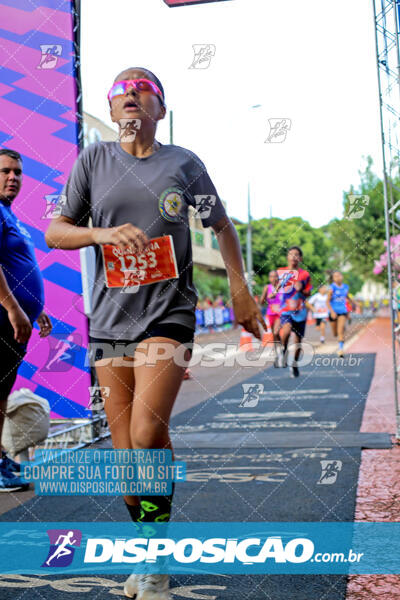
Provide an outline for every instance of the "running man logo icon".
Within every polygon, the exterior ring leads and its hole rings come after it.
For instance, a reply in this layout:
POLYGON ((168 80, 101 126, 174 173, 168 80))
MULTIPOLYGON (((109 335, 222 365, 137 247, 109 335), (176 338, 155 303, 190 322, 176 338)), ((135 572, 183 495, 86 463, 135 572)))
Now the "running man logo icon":
POLYGON ((201 219, 205 219, 209 217, 211 213, 212 207, 215 206, 216 200, 216 195, 195 195, 194 198, 195 200, 196 210, 201 219))
POLYGON ((46 560, 41 566, 43 568, 52 568, 69 566, 72 562, 74 556, 75 548, 80 547, 82 536, 82 532, 79 530, 72 530, 52 529, 47 531, 50 543, 50 548, 46 560))
POLYGON ((213 44, 193 44, 192 46, 194 53, 193 61, 189 67, 189 69, 207 69, 209 66, 212 58, 215 54, 216 50, 216 46, 213 44))
POLYGON ((253 383, 255 384, 242 384, 243 392, 243 398, 240 403, 238 407, 254 407, 258 405, 259 399, 260 394, 262 394, 264 390, 264 384, 253 383))
POLYGON ((56 218, 61 215, 62 208, 66 203, 67 198, 66 195, 54 195, 50 194, 45 196, 46 206, 45 212, 41 219, 52 219, 56 218))
POLYGON ((264 143, 281 143, 285 141, 288 132, 291 128, 291 119, 285 118, 272 118, 268 120, 270 129, 269 134, 264 143))
POLYGON ((45 365, 42 367, 41 372, 65 372, 70 370, 74 364, 76 353, 80 351, 82 344, 82 336, 77 333, 72 333, 68 335, 64 334, 53 334, 47 338, 49 345, 49 354, 45 365))
POLYGON ((88 386, 90 397, 90 402, 89 409, 95 410, 99 411, 104 409, 104 403, 105 399, 109 399, 110 395, 110 386, 88 386))
POLYGON ((298 270, 282 269, 277 269, 277 272, 279 280, 276 291, 281 291, 285 293, 289 293, 293 290, 294 284, 298 279, 298 270))
POLYGON ((343 216, 347 219, 357 219, 361 218, 364 214, 365 210, 369 203, 369 195, 359 195, 349 194, 348 197, 349 201, 349 205, 343 216))
POLYGON ((120 131, 119 134, 119 142, 132 142, 135 140, 137 131, 141 129, 141 119, 128 119, 124 118, 119 120, 120 131))
POLYGON ((323 484, 328 485, 333 484, 337 481, 338 474, 342 469, 342 461, 338 460, 320 460, 322 471, 320 478, 317 484, 323 484))
POLYGON ((141 282, 146 276, 146 271, 141 269, 133 269, 131 270, 124 270, 123 273, 124 277, 123 286, 121 289, 121 293, 137 293, 140 288, 141 282))
POLYGON ((39 69, 53 69, 57 66, 58 58, 62 53, 62 45, 57 45, 52 44, 50 45, 39 45, 42 53, 39 65, 36 67, 39 69))

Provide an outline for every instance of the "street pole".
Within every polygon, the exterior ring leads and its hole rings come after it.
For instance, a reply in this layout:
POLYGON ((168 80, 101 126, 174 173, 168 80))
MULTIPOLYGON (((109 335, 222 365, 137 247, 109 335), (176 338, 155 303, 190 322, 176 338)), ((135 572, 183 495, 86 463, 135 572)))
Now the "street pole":
POLYGON ((251 294, 253 293, 253 271, 252 248, 252 237, 251 214, 251 210, 250 187, 250 183, 248 183, 248 219, 247 230, 246 259, 248 279, 248 288, 251 294))
MULTIPOLYGON (((249 180, 248 185, 248 221, 247 228, 246 251, 246 263, 248 278, 248 289, 253 296, 253 268, 252 245, 251 205, 250 182, 249 180)), ((250 110, 259 108, 263 105, 257 104, 249 107, 250 110)))

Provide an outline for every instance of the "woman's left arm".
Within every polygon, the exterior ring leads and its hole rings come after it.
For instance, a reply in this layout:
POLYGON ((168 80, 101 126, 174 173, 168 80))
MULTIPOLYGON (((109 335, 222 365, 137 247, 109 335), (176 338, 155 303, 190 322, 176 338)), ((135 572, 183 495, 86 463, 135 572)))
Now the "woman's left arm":
POLYGON ((244 274, 243 267, 241 250, 238 236, 235 228, 229 217, 224 217, 211 226, 217 237, 219 246, 227 271, 229 280, 232 303, 236 321, 248 331, 253 334, 259 339, 261 339, 259 327, 259 322, 266 331, 267 327, 260 310, 257 304, 248 289, 244 274))

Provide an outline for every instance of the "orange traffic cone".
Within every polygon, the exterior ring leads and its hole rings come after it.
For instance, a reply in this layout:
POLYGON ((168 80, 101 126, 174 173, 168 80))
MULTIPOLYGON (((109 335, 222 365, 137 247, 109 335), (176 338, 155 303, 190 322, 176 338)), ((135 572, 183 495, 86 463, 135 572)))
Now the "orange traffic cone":
POLYGON ((268 317, 267 318, 266 316, 265 321, 267 325, 267 330, 263 332, 262 342, 262 346, 264 347, 274 341, 273 333, 271 327, 268 317))
POLYGON ((312 313, 310 312, 308 312, 307 315, 307 322, 306 320, 307 325, 313 325, 317 322, 316 321, 312 316, 312 313))
POLYGON ((255 336, 254 336, 242 327, 240 336, 239 345, 239 350, 242 351, 246 352, 247 351, 251 351, 255 349, 253 346, 253 340, 256 340, 255 336))

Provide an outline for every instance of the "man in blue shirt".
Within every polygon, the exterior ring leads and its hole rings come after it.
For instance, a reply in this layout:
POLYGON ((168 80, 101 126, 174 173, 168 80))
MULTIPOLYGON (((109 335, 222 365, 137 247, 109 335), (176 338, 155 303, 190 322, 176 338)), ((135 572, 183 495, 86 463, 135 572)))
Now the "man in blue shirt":
POLYGON ((6 149, 0 149, 0 354, 1 358, 0 365, 0 492, 21 490, 28 488, 15 473, 19 473, 19 465, 7 456, 1 444, 1 438, 8 397, 15 382, 18 369, 26 353, 28 341, 31 335, 33 322, 38 322, 40 337, 48 336, 52 329, 51 321, 43 311, 44 301, 44 290, 42 276, 34 252, 34 246, 29 233, 12 211, 10 206, 20 191, 22 179, 22 159, 18 152, 6 149))

